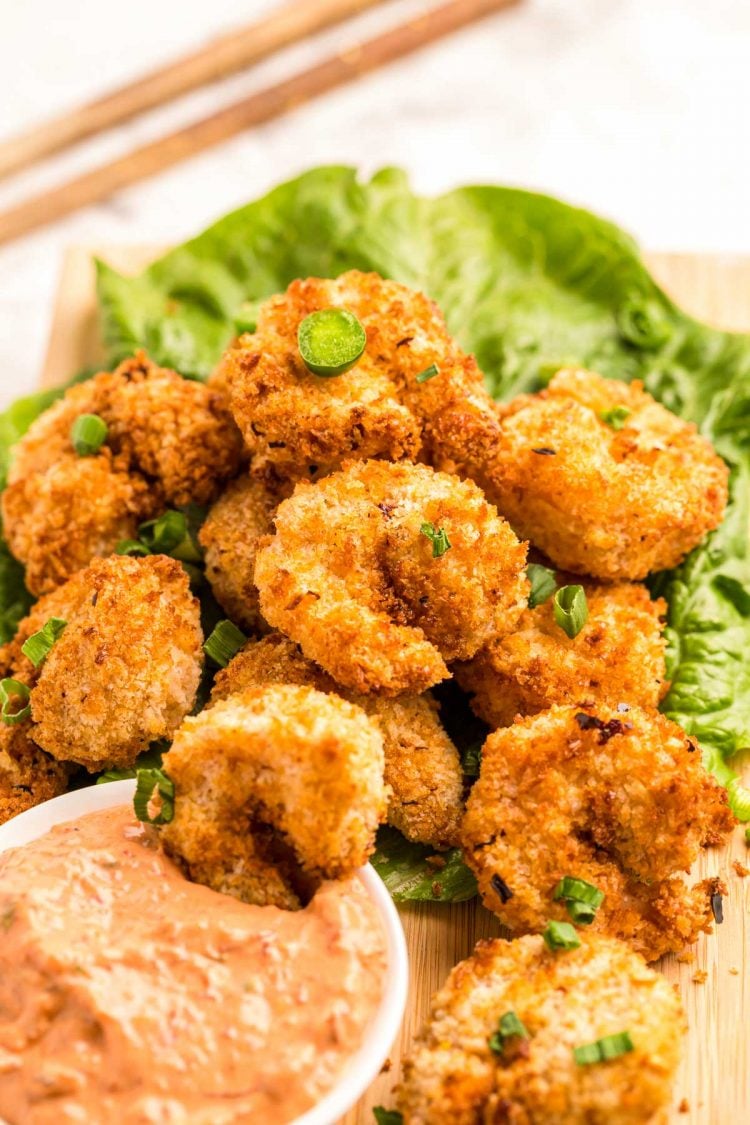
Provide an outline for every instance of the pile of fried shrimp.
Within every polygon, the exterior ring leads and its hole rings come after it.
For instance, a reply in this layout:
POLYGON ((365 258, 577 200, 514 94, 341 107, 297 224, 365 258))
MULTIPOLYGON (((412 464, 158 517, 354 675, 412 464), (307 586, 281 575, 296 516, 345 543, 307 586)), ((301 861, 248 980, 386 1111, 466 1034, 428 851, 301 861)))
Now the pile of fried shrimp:
POLYGON ((720 844, 735 824, 724 791, 704 769, 698 743, 657 709, 668 689, 664 634, 666 603, 651 597, 643 579, 678 564, 723 520, 728 469, 705 438, 634 384, 567 367, 538 392, 495 404, 474 357, 463 352, 428 297, 373 274, 351 271, 335 279, 300 279, 260 306, 255 330, 235 338, 206 386, 159 367, 143 353, 70 389, 36 421, 15 448, 2 506, 3 531, 37 601, 0 654, 3 700, 0 728, 0 822, 61 792, 87 772, 135 770, 144 751, 167 746, 145 812, 166 851, 190 878, 251 903, 301 911, 324 880, 347 878, 366 862, 383 821, 436 852, 459 846, 485 903, 512 937, 483 943, 451 973, 406 1061, 395 1102, 410 1125, 660 1122, 669 1102, 685 1023, 678 998, 646 962, 683 949, 709 931, 724 888, 716 879, 693 885, 688 874, 701 849, 720 844), (324 310, 346 310, 363 329, 364 351, 345 371, 313 371, 300 349, 299 325, 324 310), (477 781, 470 785, 432 689, 452 677, 488 730, 477 781), (207 639, 206 595, 226 618, 207 639))

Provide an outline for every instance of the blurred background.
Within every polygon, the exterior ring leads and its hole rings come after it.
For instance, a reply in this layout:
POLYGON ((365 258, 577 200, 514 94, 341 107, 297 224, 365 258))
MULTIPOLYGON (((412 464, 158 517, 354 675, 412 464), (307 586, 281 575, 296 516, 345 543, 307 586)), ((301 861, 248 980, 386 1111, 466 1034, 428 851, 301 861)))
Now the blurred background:
MULTIPOLYGON (((732 254, 750 252, 748 189, 750 165, 750 5, 737 0, 522 0, 509 9, 199 155, 162 174, 0 248, 0 406, 35 386, 42 359, 62 254, 66 246, 179 241, 306 167, 325 162, 353 163, 366 175, 386 163, 403 165, 419 192, 434 193, 467 182, 495 182, 541 189, 597 211, 625 226, 649 249, 709 250, 732 254)), ((0 141, 139 75, 273 9, 275 0, 128 0, 127 4, 106 0, 24 0, 24 4, 4 4, 1 43, 3 93, 0 103, 0 141)), ((428 0, 389 0, 353 19, 252 68, 107 132, 0 184, 0 210, 179 127, 424 10, 428 0)))

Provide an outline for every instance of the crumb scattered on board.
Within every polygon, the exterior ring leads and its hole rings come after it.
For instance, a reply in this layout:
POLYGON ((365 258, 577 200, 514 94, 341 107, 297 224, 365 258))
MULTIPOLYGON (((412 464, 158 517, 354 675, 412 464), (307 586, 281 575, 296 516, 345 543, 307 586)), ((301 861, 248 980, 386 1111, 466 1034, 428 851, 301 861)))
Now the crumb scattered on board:
POLYGON ((701 984, 705 982, 708 978, 708 974, 706 970, 698 970, 692 977, 693 982, 697 984, 701 984))

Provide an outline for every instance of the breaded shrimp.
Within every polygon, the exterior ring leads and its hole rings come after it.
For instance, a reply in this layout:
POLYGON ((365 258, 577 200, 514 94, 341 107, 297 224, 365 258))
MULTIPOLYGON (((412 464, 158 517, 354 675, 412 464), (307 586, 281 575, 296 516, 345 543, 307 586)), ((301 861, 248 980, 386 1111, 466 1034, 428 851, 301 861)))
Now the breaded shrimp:
POLYGON ((335 280, 315 278, 293 281, 285 293, 272 297, 260 306, 256 333, 241 336, 227 352, 214 378, 218 386, 229 388, 234 415, 260 470, 272 466, 278 477, 304 479, 312 465, 330 472, 348 458, 414 459, 419 454, 436 467, 468 475, 482 483, 476 472, 486 462, 486 450, 494 445, 499 428, 495 409, 474 358, 463 353, 449 334, 439 308, 423 294, 374 274, 351 270, 335 280), (353 368, 335 378, 323 378, 309 372, 299 354, 296 330, 308 314, 328 307, 344 307, 355 314, 366 330, 367 342, 363 356, 353 368), (440 373, 419 384, 415 377, 435 363, 440 373))
POLYGON ((297 909, 323 879, 347 877, 366 861, 374 847, 376 828, 385 815, 386 799, 382 737, 360 708, 310 687, 276 685, 246 689, 185 720, 164 760, 164 768, 175 786, 174 819, 160 830, 166 851, 182 865, 191 879, 248 902, 297 909))
POLYGON ((447 676, 446 660, 469 659, 483 644, 513 628, 526 602, 528 586, 524 571, 525 550, 475 485, 421 465, 374 462, 351 462, 340 471, 314 484, 299 482, 292 496, 279 506, 274 521, 276 532, 259 546, 255 574, 263 617, 298 643, 306 656, 322 666, 341 685, 360 692, 419 693, 447 676), (446 534, 451 547, 435 557, 435 545, 423 529, 446 534))
POLYGON ((104 371, 83 384, 69 388, 64 397, 41 415, 14 449, 8 488, 1 497, 4 529, 12 553, 27 567, 27 585, 34 594, 46 593, 88 564, 91 558, 111 554, 119 540, 136 537, 139 522, 156 516, 168 506, 210 502, 223 482, 238 469, 242 441, 220 393, 150 363, 142 352, 110 373, 104 371), (108 426, 106 441, 97 455, 79 457, 71 441, 71 425, 83 414, 98 414, 108 426))
POLYGON ((485 486, 488 495, 520 535, 528 539, 562 568, 607 580, 640 579, 653 571, 674 567, 722 521, 727 499, 728 468, 693 424, 681 420, 643 391, 641 384, 607 380, 591 372, 566 368, 556 374, 545 392, 519 396, 501 409, 501 436, 487 472, 493 483, 485 486))
POLYGON ((32 721, 31 738, 57 760, 75 762, 92 771, 111 766, 128 767, 153 740, 169 737, 194 705, 203 657, 198 601, 191 595, 187 576, 180 563, 161 555, 138 558, 119 556, 96 560, 72 580, 78 599, 65 618, 68 623, 42 665, 31 694, 32 721))
MULTIPOLYGON (((625 702, 655 708, 667 690, 663 617, 667 607, 663 599, 652 601, 645 586, 627 583, 606 585, 584 582, 589 618, 577 636, 571 639, 555 621, 553 599, 524 611, 515 631, 486 645, 471 661, 453 666, 453 672, 461 688, 468 693, 473 711, 492 728, 510 725, 517 716, 534 714, 556 704, 582 704, 599 700, 609 703, 625 702)), ((558 573, 558 585, 580 580, 558 573)))
POLYGON ((49 592, 87 565, 92 558, 111 554, 120 540, 137 538, 138 523, 156 516, 165 506, 158 489, 152 489, 139 474, 122 470, 123 461, 105 448, 97 456, 80 458, 68 452, 43 473, 30 475, 14 481, 2 495, 2 513, 4 530, 11 553, 26 567, 25 580, 30 591, 37 596, 49 592))
POLYGON ((724 791, 703 767, 699 747, 675 724, 657 712, 598 703, 595 708, 556 707, 491 734, 484 745, 480 777, 470 794, 461 834, 465 860, 477 877, 483 901, 514 933, 540 932, 550 919, 568 920, 565 902, 552 898, 555 888, 565 875, 591 883, 606 895, 591 927, 625 939, 649 960, 680 949, 711 927, 710 895, 718 890, 712 880, 689 889, 678 873, 688 871, 702 846, 719 843, 735 824, 724 791))
POLYGON ((597 934, 581 934, 581 947, 552 954, 537 935, 524 937, 510 943, 500 939, 479 942, 473 954, 453 968, 445 984, 433 998, 428 1019, 405 1060, 397 1100, 406 1125, 636 1125, 664 1125, 687 1023, 676 990, 622 942, 597 934), (575 1060, 575 1049, 626 1031, 633 1049, 606 1061, 582 1065, 575 1060), (528 1034, 504 1039, 494 1052, 490 1046, 502 1016, 513 1012, 528 1034))
POLYGON ((403 696, 393 699, 357 694, 340 687, 320 668, 304 657, 296 645, 280 633, 271 633, 260 641, 248 643, 216 678, 211 698, 213 703, 239 693, 248 687, 278 683, 308 686, 329 694, 337 694, 360 707, 376 722, 382 734, 385 759, 385 782, 389 788, 388 821, 412 841, 442 847, 456 843, 459 824, 463 811, 463 778, 459 754, 440 722, 438 706, 429 693, 421 696, 403 696))
POLYGON ((260 481, 246 475, 238 478, 228 486, 211 508, 199 534, 199 540, 205 551, 205 573, 217 601, 235 624, 250 632, 265 632, 267 627, 261 615, 254 578, 254 571, 258 540, 272 530, 272 516, 281 498, 260 481))

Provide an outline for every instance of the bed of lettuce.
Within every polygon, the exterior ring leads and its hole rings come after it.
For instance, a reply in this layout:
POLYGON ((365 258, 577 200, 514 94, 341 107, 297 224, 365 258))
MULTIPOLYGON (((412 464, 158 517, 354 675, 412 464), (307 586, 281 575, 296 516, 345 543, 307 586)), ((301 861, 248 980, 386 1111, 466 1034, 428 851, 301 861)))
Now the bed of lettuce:
MULTIPOLYGON (((662 708, 703 744, 706 765, 728 787, 733 806, 743 820, 750 819, 750 792, 740 785, 732 763, 750 743, 750 337, 711 329, 682 313, 656 285, 629 236, 607 221, 546 196, 500 187, 465 187, 433 199, 414 195, 403 172, 389 167, 362 183, 351 167, 317 167, 228 216, 191 241, 165 255, 136 277, 124 277, 102 262, 97 264, 102 331, 111 364, 144 346, 157 361, 191 378, 205 379, 232 335, 250 319, 254 302, 285 287, 295 276, 334 276, 348 268, 370 269, 426 291, 440 304, 462 345, 476 354, 492 393, 499 398, 539 387, 562 363, 581 363, 617 379, 641 378, 650 392, 680 416, 696 422, 732 467, 731 502, 725 523, 675 571, 655 576, 651 585, 668 599, 669 670, 672 686, 662 708)), ((458 901, 475 893, 471 878, 452 852, 443 867, 435 867, 427 849, 416 849, 389 829, 383 834, 375 864, 395 898, 458 901)), ((29 603, 19 567, 0 544, 0 635, 7 637, 29 603)), ((55 395, 49 392, 20 401, 0 418, 0 474, 6 469, 10 447, 55 395)), ((461 747, 476 764, 476 740, 461 747)))

